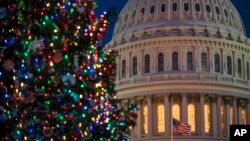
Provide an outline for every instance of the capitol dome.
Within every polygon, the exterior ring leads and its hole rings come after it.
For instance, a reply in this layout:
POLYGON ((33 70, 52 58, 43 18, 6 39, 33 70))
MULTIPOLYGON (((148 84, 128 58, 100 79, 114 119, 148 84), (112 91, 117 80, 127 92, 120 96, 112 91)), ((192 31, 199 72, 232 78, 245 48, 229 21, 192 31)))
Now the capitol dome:
POLYGON ((129 102, 136 102, 138 106, 138 115, 136 127, 133 130, 130 140, 135 141, 147 140, 150 141, 163 141, 175 139, 173 141, 229 141, 229 125, 234 124, 250 124, 250 39, 246 37, 245 32, 244 25, 238 12, 230 0, 129 0, 118 17, 114 31, 112 40, 106 45, 106 49, 112 49, 117 51, 116 88, 118 97, 123 100, 125 104, 129 102), (180 133, 176 134, 172 129, 173 119, 191 126, 191 135, 180 133))

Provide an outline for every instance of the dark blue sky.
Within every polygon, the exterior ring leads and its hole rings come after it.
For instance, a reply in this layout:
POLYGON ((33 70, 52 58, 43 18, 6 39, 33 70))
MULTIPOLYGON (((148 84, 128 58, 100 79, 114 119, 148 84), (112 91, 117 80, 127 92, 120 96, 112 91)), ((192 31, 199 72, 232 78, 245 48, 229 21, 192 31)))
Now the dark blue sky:
MULTIPOLYGON (((249 36, 250 38, 250 0, 231 0, 240 13, 244 23, 248 38, 249 36)), ((120 11, 127 1, 128 0, 97 0, 98 8, 96 9, 97 11, 97 15, 102 11, 108 10, 110 8, 114 7, 117 13, 119 14, 120 11)), ((114 26, 114 23, 112 23, 110 28, 106 33, 106 37, 104 39, 104 44, 109 41, 110 41, 112 34, 114 26)))

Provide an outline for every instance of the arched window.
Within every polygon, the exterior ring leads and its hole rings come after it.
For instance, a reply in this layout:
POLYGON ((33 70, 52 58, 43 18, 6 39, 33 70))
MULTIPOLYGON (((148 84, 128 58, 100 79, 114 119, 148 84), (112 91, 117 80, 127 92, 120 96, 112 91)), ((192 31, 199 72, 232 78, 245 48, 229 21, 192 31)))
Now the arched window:
POLYGON ((146 103, 145 102, 142 106, 142 134, 147 134, 148 132, 148 107, 146 103))
POLYGON ((155 6, 151 6, 150 10, 150 14, 153 14, 155 11, 155 6))
POLYGON ((233 123, 234 115, 234 111, 232 105, 230 108, 230 125, 234 124, 233 123))
POLYGON ((177 11, 177 3, 173 3, 173 8, 172 6, 173 11, 177 11))
POLYGON ((228 17, 228 13, 226 9, 224 9, 224 13, 226 17, 228 17))
POLYGON ((238 59, 237 63, 238 61, 238 76, 241 77, 242 77, 242 63, 241 59, 238 59))
POLYGON ((232 60, 231 56, 227 56, 227 74, 232 75, 232 60))
POLYGON ((190 50, 187 54, 187 69, 188 71, 192 71, 193 69, 193 54, 190 50))
POLYGON ((179 104, 175 103, 174 105, 173 103, 172 110, 172 117, 180 121, 180 108, 179 104))
POLYGON ((178 70, 178 53, 177 52, 173 52, 172 57, 172 68, 174 71, 178 70))
POLYGON ((211 13, 211 10, 210 5, 206 5, 206 11, 209 13, 211 13))
POLYGON ((208 67, 207 58, 207 54, 204 52, 202 52, 201 55, 201 70, 204 71, 208 71, 208 67))
POLYGON ((217 14, 220 15, 220 10, 218 6, 216 6, 215 9, 217 14))
POLYGON ((161 6, 161 12, 165 12, 166 10, 166 6, 167 5, 163 4, 161 6))
POLYGON ((137 57, 133 57, 132 64, 132 75, 137 75, 137 57))
POLYGON ((158 103, 157 106, 157 132, 162 133, 160 132, 165 132, 165 111, 164 104, 160 103, 158 103))
POLYGON ((189 4, 188 3, 184 3, 184 10, 187 11, 189 10, 189 4))
POLYGON ((133 20, 136 14, 136 10, 134 10, 132 16, 132 18, 133 20))
POLYGON ((158 72, 160 72, 164 71, 164 54, 163 53, 159 53, 158 56, 158 72))
POLYGON ((247 124, 247 112, 245 108, 243 108, 241 112, 242 116, 242 124, 245 125, 247 124))
POLYGON ((146 54, 148 55, 145 55, 145 73, 150 73, 150 55, 146 54))
POLYGON ((200 5, 201 4, 197 3, 195 5, 195 10, 198 12, 200 12, 200 5))
POLYGON ((196 118, 195 105, 193 104, 188 104, 188 124, 191 125, 191 131, 194 132, 196 131, 196 123, 195 120, 196 122, 196 118))
POLYGON ((142 17, 145 13, 145 8, 142 8, 140 14, 142 17))
POLYGON ((220 73, 221 69, 220 62, 220 56, 217 52, 214 56, 215 68, 215 72, 216 72, 220 73))
POLYGON ((126 76, 126 60, 123 60, 122 63, 122 78, 125 78, 126 76))
POLYGON ((250 65, 249 67, 249 62, 247 62, 247 77, 249 81, 250 79, 250 67, 249 69, 250 65))
POLYGON ((211 107, 212 103, 212 100, 210 99, 206 99, 204 106, 204 118, 205 122, 204 120, 205 124, 205 133, 210 134, 211 134, 212 130, 211 126, 212 124, 212 114, 211 109, 212 105, 211 107))

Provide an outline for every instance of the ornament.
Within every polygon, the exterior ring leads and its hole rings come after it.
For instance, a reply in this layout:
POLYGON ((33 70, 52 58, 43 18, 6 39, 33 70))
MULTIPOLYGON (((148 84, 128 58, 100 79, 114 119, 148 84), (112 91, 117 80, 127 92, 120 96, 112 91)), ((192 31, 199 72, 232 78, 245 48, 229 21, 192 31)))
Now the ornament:
POLYGON ((30 43, 29 48, 30 50, 31 48, 33 52, 36 52, 38 50, 43 50, 44 49, 44 45, 42 41, 43 40, 38 40, 36 36, 35 39, 30 43))
POLYGON ((42 131, 45 137, 49 137, 52 136, 53 132, 54 131, 50 128, 52 127, 46 126, 44 128, 43 126, 43 131, 42 131))
POLYGON ((6 16, 7 10, 6 8, 2 7, 0 7, 0 19, 2 19, 6 16))
POLYGON ((62 59, 62 52, 58 50, 58 51, 55 52, 54 58, 53 58, 55 63, 60 63, 62 59))
POLYGON ((78 55, 74 55, 74 65, 77 69, 78 67, 78 60, 79 56, 78 55))
POLYGON ((72 86, 76 84, 76 80, 74 76, 68 73, 69 74, 64 75, 62 78, 62 80, 65 86, 72 86))
POLYGON ((76 9, 79 14, 83 14, 81 13, 85 12, 85 8, 82 6, 77 6, 77 8, 76 9))
POLYGON ((4 62, 3 66, 6 71, 10 71, 14 70, 14 67, 15 65, 13 61, 9 59, 8 59, 4 62))

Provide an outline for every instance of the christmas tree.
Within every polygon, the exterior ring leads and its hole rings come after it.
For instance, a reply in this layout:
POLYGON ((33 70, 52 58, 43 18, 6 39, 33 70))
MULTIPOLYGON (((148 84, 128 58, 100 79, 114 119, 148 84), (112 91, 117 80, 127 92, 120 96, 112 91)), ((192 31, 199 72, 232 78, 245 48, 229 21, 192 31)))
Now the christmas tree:
POLYGON ((6 1, 1 1, 0 14, 1 21, 0 26, 0 45, 2 49, 2 53, 0 59, 0 119, 0 139, 5 140, 70 140, 126 140, 134 124, 136 106, 129 102, 124 106, 117 98, 114 89, 115 61, 116 52, 112 51, 104 52, 101 45, 101 41, 109 24, 109 16, 105 12, 97 18, 94 11, 96 4, 93 0, 35 0, 31 1, 27 0, 8 0, 6 1))

